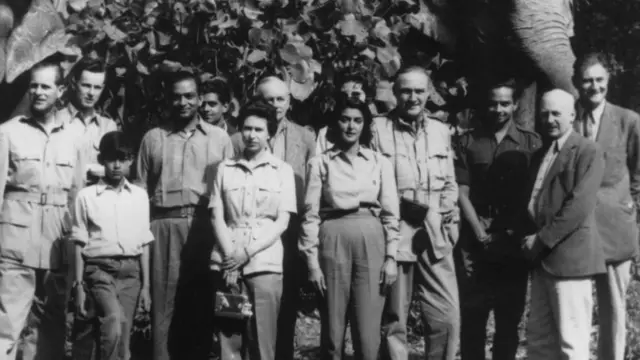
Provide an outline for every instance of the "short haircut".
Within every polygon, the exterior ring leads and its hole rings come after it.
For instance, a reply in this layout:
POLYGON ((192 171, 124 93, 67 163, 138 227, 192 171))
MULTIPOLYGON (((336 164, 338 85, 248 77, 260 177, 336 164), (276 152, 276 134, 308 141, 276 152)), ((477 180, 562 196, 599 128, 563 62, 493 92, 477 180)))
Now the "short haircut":
POLYGON ((255 100, 249 103, 248 103, 241 108, 237 119, 237 123, 241 130, 244 126, 244 123, 246 119, 252 116, 258 117, 266 120, 268 134, 272 137, 276 134, 278 125, 277 114, 276 108, 270 104, 262 100, 255 100))
POLYGON ((194 82, 196 86, 196 92, 200 95, 200 86, 201 86, 199 78, 193 73, 189 71, 183 70, 179 70, 168 74, 165 81, 165 89, 168 94, 172 93, 174 85, 180 82, 189 80, 194 82))
POLYGON ((579 79, 584 71, 591 66, 599 64, 603 66, 606 71, 611 75, 613 71, 613 64, 610 56, 604 53, 598 52, 592 52, 586 54, 575 61, 573 71, 574 69, 574 79, 579 79))
POLYGON ((101 139, 99 146, 99 154, 101 160, 112 160, 124 157, 125 158, 129 157, 134 154, 132 143, 125 133, 121 131, 113 131, 105 134, 101 139))
POLYGON ((102 60, 94 57, 83 57, 73 68, 72 72, 72 76, 73 80, 78 81, 84 71, 95 73, 106 73, 106 66, 102 60))
POLYGON ((202 86, 201 93, 203 95, 207 94, 212 93, 217 95, 220 102, 226 104, 230 103, 231 99, 231 92, 228 83, 223 80, 219 79, 214 79, 204 83, 202 86))
POLYGON ((512 89, 513 95, 513 100, 515 103, 519 99, 521 94, 521 90, 514 78, 496 78, 498 79, 493 79, 488 82, 486 86, 486 97, 493 90, 501 88, 508 88, 512 89))
POLYGON ((430 80, 432 79, 431 78, 428 71, 423 67, 415 65, 411 65, 411 66, 402 67, 396 74, 394 80, 396 81, 403 75, 410 73, 416 72, 424 74, 430 80))
POLYGON ((64 76, 64 73, 60 63, 52 60, 44 60, 34 65, 31 69, 31 74, 43 69, 49 68, 53 68, 56 72, 56 76, 55 83, 57 85, 62 85, 64 76))
POLYGON ((371 130, 373 119, 370 109, 367 103, 361 101, 341 94, 338 98, 331 115, 330 121, 327 132, 327 136, 328 140, 334 143, 338 136, 339 126, 338 128, 338 123, 342 115, 342 112, 346 109, 356 109, 361 112, 363 119, 363 128, 359 140, 360 144, 365 146, 370 147, 373 136, 371 130))
POLYGON ((398 80, 401 76, 411 73, 415 72, 423 74, 427 79, 427 91, 432 91, 433 85, 431 77, 429 73, 425 68, 420 66, 413 65, 411 66, 403 67, 397 72, 394 78, 394 82, 393 89, 395 90, 397 86, 398 80))

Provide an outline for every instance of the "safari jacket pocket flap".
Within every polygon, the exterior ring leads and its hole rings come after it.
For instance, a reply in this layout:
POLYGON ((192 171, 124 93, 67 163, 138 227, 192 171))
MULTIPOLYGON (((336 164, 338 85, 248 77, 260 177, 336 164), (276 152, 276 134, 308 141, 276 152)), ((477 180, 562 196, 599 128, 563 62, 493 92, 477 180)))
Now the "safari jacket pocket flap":
POLYGON ((0 224, 11 224, 17 226, 24 227, 28 227, 32 221, 31 216, 28 212, 18 208, 9 208, 5 207, 0 213, 0 224))

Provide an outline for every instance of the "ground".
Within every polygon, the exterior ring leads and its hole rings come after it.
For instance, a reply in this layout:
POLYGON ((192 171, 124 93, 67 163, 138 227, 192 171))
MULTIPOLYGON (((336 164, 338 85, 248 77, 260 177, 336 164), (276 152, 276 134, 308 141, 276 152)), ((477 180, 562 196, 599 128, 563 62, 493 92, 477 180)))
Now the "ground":
MULTIPOLYGON (((297 360, 319 360, 320 323, 316 312, 309 315, 300 315, 297 324, 295 344, 297 360)), ((626 360, 640 360, 640 282, 633 280, 628 293, 628 320, 627 324, 628 332, 627 337, 629 343, 626 360)), ((410 320, 410 341, 411 353, 410 360, 423 359, 424 351, 424 344, 422 338, 419 334, 421 327, 415 317, 410 320)), ((149 336, 148 327, 138 324, 136 336, 137 354, 132 360, 148 360, 149 356, 142 356, 148 353, 148 342, 142 339, 149 336)), ((524 330, 524 325, 521 325, 520 332, 521 343, 518 353, 517 360, 526 360, 526 340, 524 330)), ((591 345, 592 353, 591 359, 595 359, 595 347, 597 343, 597 333, 598 327, 596 314, 597 308, 597 303, 594 310, 594 322, 591 345)), ((490 354, 492 336, 494 327, 491 318, 488 328, 487 354, 490 354)), ((346 356, 345 360, 354 360, 349 334, 347 335, 346 356)))

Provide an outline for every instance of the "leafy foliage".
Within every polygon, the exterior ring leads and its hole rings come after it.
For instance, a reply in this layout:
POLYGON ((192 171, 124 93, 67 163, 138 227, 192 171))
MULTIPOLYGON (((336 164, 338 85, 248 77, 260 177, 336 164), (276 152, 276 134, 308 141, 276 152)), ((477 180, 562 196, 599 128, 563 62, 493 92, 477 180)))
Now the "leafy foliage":
MULTIPOLYGON (((406 38, 420 39, 422 25, 413 14, 417 7, 412 0, 363 2, 355 0, 334 1, 232 0, 149 1, 141 0, 69 0, 65 11, 66 33, 71 36, 59 48, 79 47, 85 55, 97 55, 105 58, 112 74, 104 109, 121 122, 125 130, 140 134, 163 118, 162 74, 184 68, 196 73, 204 80, 221 77, 229 81, 237 98, 245 99, 253 93, 258 79, 266 75, 280 75, 289 83, 293 101, 294 117, 304 123, 321 126, 322 118, 317 114, 325 114, 333 105, 332 95, 338 78, 346 72, 362 74, 370 84, 393 77, 402 63, 413 61, 425 66, 440 66, 437 49, 430 48, 427 41, 405 43, 406 38)), ((391 99, 389 86, 380 88, 376 95, 380 99, 391 99)))

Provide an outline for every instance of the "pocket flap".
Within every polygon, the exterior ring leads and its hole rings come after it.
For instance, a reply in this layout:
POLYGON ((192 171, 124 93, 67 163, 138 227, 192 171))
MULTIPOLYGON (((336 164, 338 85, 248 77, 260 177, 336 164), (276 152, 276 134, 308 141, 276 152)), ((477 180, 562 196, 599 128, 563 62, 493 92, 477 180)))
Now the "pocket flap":
POLYGON ((5 207, 0 213, 0 223, 9 224, 22 227, 28 227, 31 223, 32 218, 31 213, 18 207, 14 207, 10 208, 5 207))

